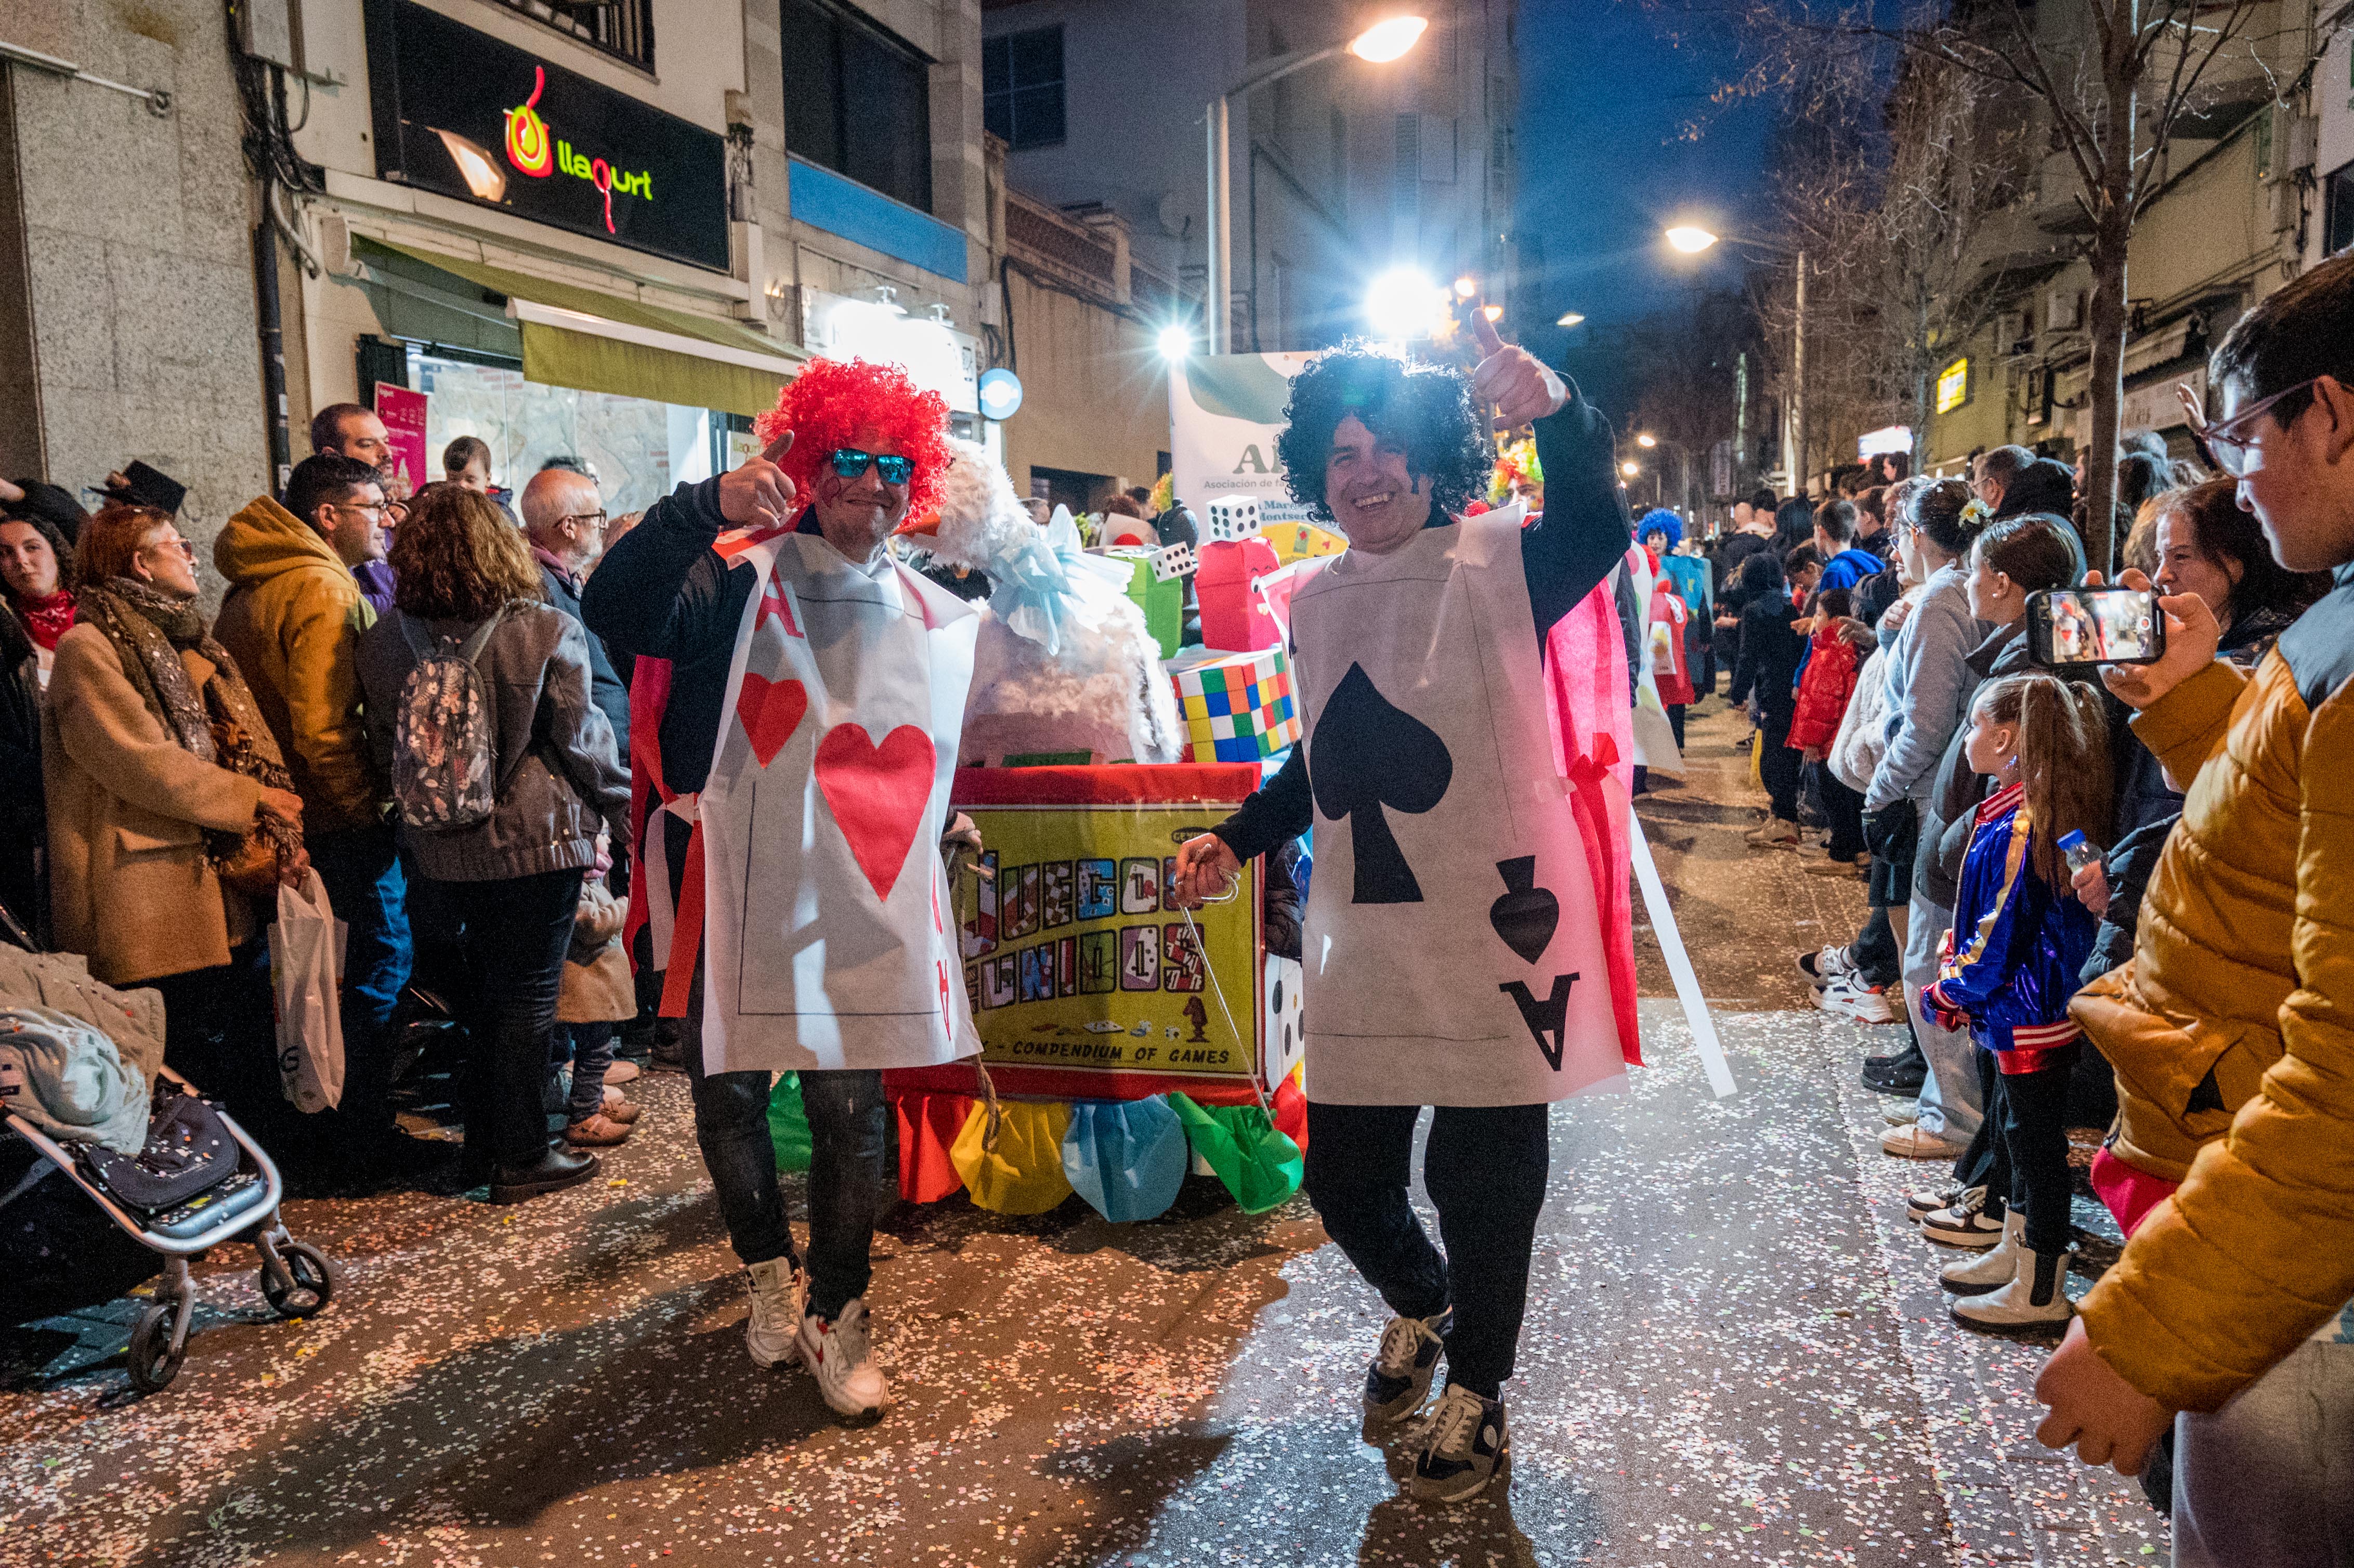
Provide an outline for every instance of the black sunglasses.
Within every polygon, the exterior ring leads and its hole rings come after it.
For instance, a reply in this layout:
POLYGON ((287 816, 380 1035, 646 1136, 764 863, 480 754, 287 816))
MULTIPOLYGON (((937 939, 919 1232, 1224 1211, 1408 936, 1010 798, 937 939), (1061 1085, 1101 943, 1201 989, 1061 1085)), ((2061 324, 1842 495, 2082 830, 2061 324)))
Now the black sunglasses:
POLYGON ((834 450, 829 460, 835 473, 843 481, 853 481, 863 475, 871 465, 876 469, 885 482, 896 485, 910 482, 915 461, 908 456, 891 454, 879 455, 851 448, 834 450))

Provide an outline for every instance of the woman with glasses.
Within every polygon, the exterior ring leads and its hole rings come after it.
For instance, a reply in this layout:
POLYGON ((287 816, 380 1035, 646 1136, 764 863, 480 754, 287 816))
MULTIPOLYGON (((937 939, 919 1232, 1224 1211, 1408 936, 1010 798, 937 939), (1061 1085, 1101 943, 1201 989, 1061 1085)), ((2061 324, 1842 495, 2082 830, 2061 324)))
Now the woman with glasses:
POLYGON ((152 508, 109 504, 83 530, 77 551, 77 624, 59 640, 42 723, 55 938, 61 949, 86 955, 94 976, 116 987, 154 987, 166 1002, 166 1061, 246 1117, 270 1118, 280 1106, 263 925, 254 892, 239 892, 223 873, 249 859, 249 840, 262 834, 288 877, 308 869, 301 841, 302 807, 239 668, 196 608, 198 587, 195 554, 168 514, 152 508))

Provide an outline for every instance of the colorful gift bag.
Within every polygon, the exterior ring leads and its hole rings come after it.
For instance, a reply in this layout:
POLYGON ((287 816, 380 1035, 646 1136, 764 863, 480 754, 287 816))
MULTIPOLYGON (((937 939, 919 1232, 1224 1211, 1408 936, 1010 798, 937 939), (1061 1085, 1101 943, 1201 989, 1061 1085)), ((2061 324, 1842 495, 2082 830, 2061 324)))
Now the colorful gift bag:
POLYGON ((1127 564, 1131 574, 1126 593, 1142 610, 1147 629, 1160 647, 1161 658, 1174 657, 1179 651, 1182 623, 1183 583, 1182 577, 1162 577, 1154 570, 1153 558, 1158 552, 1151 548, 1126 546, 1101 551, 1106 557, 1127 564))
POLYGON ((940 1093, 918 1093, 894 1097, 899 1138, 899 1184, 902 1196, 912 1202, 934 1202, 963 1189, 964 1181, 953 1160, 952 1148, 980 1103, 966 1096, 940 1093))
POLYGON ((770 1092, 767 1119, 779 1172, 807 1171, 812 1164, 812 1141, 796 1072, 779 1074, 770 1092))
POLYGON ((1062 1146, 1071 1120, 1071 1107, 1067 1104, 1011 1101, 999 1105, 1000 1122, 993 1149, 989 1146, 990 1107, 976 1106, 952 1147, 951 1159, 975 1204, 1011 1216, 1042 1213, 1055 1207, 1075 1191, 1063 1165, 1062 1146))
POLYGON ((1200 547, 1195 586, 1204 648, 1241 652, 1273 648, 1281 641, 1281 632, 1253 589, 1255 581, 1278 569, 1276 554, 1262 539, 1248 537, 1227 542, 1206 543, 1200 547))
POLYGON ((1287 656, 1280 646, 1244 653, 1199 655, 1171 672, 1189 739, 1189 761, 1257 762, 1299 740, 1300 732, 1287 656))
POLYGON ((1071 1119, 1062 1145, 1062 1166, 1073 1188, 1105 1218, 1118 1224, 1150 1219, 1164 1212, 1175 1200, 1188 1166, 1188 1145, 1182 1122, 1164 1097, 1155 1096, 1134 1101, 1078 1101, 1071 1106, 1071 1119))
POLYGON ((1263 1213, 1287 1202, 1300 1185, 1305 1162, 1299 1146, 1272 1125, 1266 1111, 1256 1105, 1204 1107, 1180 1092, 1168 1096, 1170 1106, 1182 1121, 1193 1151, 1209 1165, 1246 1213, 1263 1213))

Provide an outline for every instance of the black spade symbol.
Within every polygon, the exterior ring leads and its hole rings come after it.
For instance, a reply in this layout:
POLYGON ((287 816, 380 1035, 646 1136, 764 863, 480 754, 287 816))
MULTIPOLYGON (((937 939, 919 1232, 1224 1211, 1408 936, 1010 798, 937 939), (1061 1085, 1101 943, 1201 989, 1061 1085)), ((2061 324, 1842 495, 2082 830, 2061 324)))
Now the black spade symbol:
POLYGON ((1546 948, 1561 918, 1558 899, 1550 890, 1533 886, 1534 855, 1511 858, 1495 863, 1508 890, 1491 904, 1490 920, 1499 938, 1526 963, 1534 963, 1546 948))
POLYGON ((1310 771, 1315 803, 1328 819, 1350 821, 1354 875, 1353 904, 1386 904, 1423 902, 1423 893, 1385 819, 1385 808, 1419 814, 1432 810, 1444 796, 1451 781, 1452 758, 1438 735, 1384 699, 1358 664, 1352 663, 1327 701, 1310 742, 1310 771))

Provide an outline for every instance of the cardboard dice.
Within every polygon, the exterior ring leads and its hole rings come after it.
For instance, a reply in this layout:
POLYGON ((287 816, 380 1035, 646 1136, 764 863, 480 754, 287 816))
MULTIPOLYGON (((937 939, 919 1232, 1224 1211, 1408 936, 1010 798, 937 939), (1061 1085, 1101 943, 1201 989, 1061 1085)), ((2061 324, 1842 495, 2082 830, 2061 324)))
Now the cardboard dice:
POLYGON ((1261 503, 1257 497, 1244 496, 1220 499, 1209 503, 1206 538, 1209 542, 1232 542, 1257 536, 1261 533, 1261 503))

